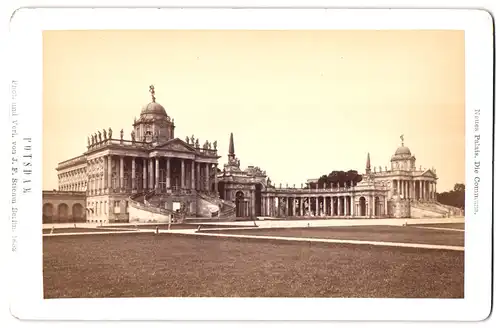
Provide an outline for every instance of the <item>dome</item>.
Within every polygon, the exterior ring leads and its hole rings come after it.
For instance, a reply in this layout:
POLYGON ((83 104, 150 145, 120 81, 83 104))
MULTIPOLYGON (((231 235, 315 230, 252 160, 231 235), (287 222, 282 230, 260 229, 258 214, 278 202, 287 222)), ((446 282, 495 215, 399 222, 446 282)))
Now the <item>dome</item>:
POLYGON ((408 147, 404 146, 401 146, 396 150, 395 155, 411 155, 410 149, 408 147))
POLYGON ((141 114, 158 114, 167 116, 167 114, 164 108, 161 104, 154 102, 150 102, 142 108, 141 114))

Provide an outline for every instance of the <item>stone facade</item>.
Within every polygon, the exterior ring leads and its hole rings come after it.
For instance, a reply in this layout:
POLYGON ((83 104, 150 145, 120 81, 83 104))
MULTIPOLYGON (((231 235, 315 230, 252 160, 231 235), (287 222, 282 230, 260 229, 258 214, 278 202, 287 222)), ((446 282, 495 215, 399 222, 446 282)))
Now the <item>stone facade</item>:
POLYGON ((130 197, 153 191, 158 195, 170 196, 170 209, 173 202, 182 202, 190 215, 197 216, 197 193, 214 193, 210 188, 214 182, 210 180, 218 166, 217 142, 212 143, 207 141, 201 145, 199 139, 192 136, 182 140, 175 137, 175 128, 174 119, 168 116, 163 106, 156 102, 154 88, 150 88, 153 100, 142 108, 139 119, 134 119, 133 128, 129 138, 125 138, 123 128, 118 137, 114 136, 111 128, 96 132, 88 138, 87 151, 78 157, 59 163, 57 168, 59 180, 59 190, 68 191, 84 191, 86 195, 87 221, 96 222, 127 222, 129 218, 130 197))

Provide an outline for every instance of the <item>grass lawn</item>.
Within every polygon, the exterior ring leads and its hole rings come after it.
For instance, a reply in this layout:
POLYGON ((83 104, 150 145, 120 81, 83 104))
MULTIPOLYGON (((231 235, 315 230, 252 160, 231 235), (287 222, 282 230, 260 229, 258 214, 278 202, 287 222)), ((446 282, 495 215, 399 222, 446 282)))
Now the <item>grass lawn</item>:
MULTIPOLYGON (((214 228, 221 227, 221 225, 210 224, 194 223, 190 224, 184 223, 178 223, 176 224, 171 224, 170 229, 197 229, 200 225, 202 229, 205 228, 214 228)), ((168 224, 160 223, 158 224, 146 224, 136 225, 140 229, 149 229, 154 230, 157 226, 160 230, 164 230, 168 229, 168 224)), ((253 227, 253 225, 223 225, 223 227, 232 228, 253 227)), ((127 226, 131 228, 135 228, 136 226, 132 225, 127 226)), ((120 226, 121 228, 126 226, 120 226)), ((112 227, 111 225, 107 227, 112 227)))
POLYGON ((299 228, 275 228, 244 230, 222 230, 210 231, 210 233, 231 234, 272 236, 293 237, 317 238, 332 239, 357 240, 414 243, 439 245, 464 246, 464 233, 457 231, 436 230, 430 229, 424 229, 408 226, 404 227, 396 226, 340 226, 338 227, 321 227, 299 228))
POLYGON ((136 297, 373 297, 410 298, 464 298, 464 252, 372 246, 309 244, 289 242, 228 239, 218 237, 162 235, 121 235, 117 234, 104 237, 96 235, 45 237, 43 241, 43 264, 44 298, 136 297))
POLYGON ((413 226, 417 226, 426 227, 445 228, 448 228, 465 230, 465 223, 440 223, 438 224, 417 224, 413 226))
MULTIPOLYGON (((129 229, 123 228, 119 229, 115 228, 113 229, 99 228, 83 228, 79 227, 75 228, 67 227, 69 228, 54 228, 54 234, 61 233, 74 233, 89 232, 93 232, 114 231, 123 231, 136 230, 135 228, 131 227, 129 229)), ((44 228, 46 229, 42 229, 42 233, 45 234, 50 234, 50 233, 52 229, 50 228, 51 229, 44 228)))

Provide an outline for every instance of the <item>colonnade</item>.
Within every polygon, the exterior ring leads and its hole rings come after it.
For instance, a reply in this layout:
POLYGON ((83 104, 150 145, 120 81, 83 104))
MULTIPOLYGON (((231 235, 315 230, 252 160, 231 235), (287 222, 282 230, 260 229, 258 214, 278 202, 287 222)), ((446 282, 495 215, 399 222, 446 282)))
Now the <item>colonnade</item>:
POLYGON ((393 187, 400 196, 401 198, 406 199, 420 200, 425 201, 436 200, 436 181, 424 180, 415 180, 401 179, 393 180, 393 187))
MULTIPOLYGON (((210 191, 210 178, 211 174, 210 170, 217 170, 217 165, 210 163, 201 162, 191 159, 164 157, 156 157, 150 158, 120 155, 107 155, 95 159, 89 160, 87 168, 88 174, 88 186, 87 190, 90 195, 96 195, 108 192, 116 192, 131 193, 154 190, 162 192, 173 191, 177 191, 189 193, 195 191, 210 191)), ((216 181, 217 176, 214 174, 216 181)))
POLYGON ((292 216, 293 217, 338 217, 354 217, 383 216, 388 213, 387 204, 387 199, 384 197, 379 197, 371 195, 356 197, 352 195, 320 196, 285 196, 263 195, 261 203, 261 212, 263 216, 282 217, 292 216))

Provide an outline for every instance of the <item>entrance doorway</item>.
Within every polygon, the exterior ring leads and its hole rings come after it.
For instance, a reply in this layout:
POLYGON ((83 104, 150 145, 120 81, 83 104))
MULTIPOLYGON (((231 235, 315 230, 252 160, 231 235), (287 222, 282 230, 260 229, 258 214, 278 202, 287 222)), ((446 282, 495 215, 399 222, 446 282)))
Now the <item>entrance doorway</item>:
POLYGON ((246 208, 245 204, 244 195, 242 191, 238 191, 236 194, 236 217, 242 217, 246 216, 246 208))

